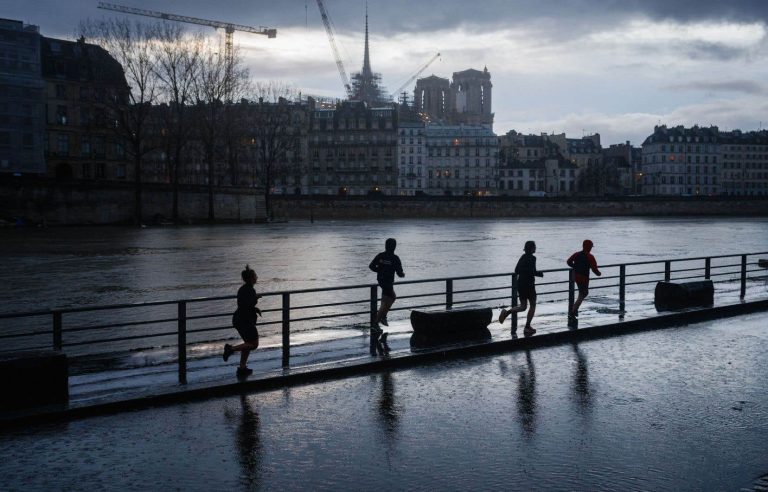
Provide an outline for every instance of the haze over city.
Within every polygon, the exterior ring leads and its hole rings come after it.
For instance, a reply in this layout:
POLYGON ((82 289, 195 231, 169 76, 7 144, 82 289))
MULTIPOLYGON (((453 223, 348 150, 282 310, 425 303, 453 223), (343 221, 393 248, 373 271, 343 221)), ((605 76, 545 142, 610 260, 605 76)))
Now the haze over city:
MULTIPOLYGON (((630 140, 639 145, 656 124, 718 126, 725 129, 755 130, 763 127, 768 103, 767 35, 768 3, 756 1, 715 2, 711 1, 583 1, 576 2, 492 1, 467 6, 465 2, 444 1, 438 2, 372 1, 368 3, 371 64, 388 90, 395 90, 437 52, 443 55, 420 76, 436 75, 449 78, 453 72, 474 68, 491 72, 494 92, 494 131, 499 135, 513 129, 523 133, 562 132, 575 136, 600 132, 604 145, 630 140)), ((254 80, 280 80, 306 93, 343 98, 343 90, 316 3, 302 0, 220 2, 135 0, 120 3, 134 7, 277 29, 277 39, 237 32, 234 36, 254 80)), ((14 0, 4 3, 0 16, 38 25, 44 35, 74 39, 80 20, 122 15, 97 9, 97 1, 74 0, 64 3, 46 0, 31 3, 14 0)), ((359 71, 362 61, 366 4, 363 0, 326 1, 347 71, 359 71)), ((220 37, 210 28, 199 28, 204 32, 220 37)))

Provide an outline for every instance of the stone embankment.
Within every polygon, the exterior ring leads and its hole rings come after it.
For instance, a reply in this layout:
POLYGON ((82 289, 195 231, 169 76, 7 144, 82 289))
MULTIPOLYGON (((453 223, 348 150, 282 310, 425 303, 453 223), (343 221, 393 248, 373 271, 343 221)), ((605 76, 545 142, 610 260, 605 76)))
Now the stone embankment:
POLYGON ((314 197, 279 196, 270 198, 275 219, 303 219, 326 220, 388 218, 489 218, 512 217, 580 217, 625 216, 768 216, 768 197, 651 197, 575 198, 527 198, 486 197, 480 198, 448 197, 314 197))
MULTIPOLYGON (((0 218, 7 222, 18 221, 25 224, 70 225, 131 223, 134 216, 135 192, 133 183, 62 183, 19 180, 0 183, 0 218)), ((263 191, 250 188, 222 188, 214 188, 214 207, 216 220, 224 222, 263 222, 266 217, 263 191)), ((169 220, 172 216, 173 196, 172 186, 163 184, 144 184, 142 192, 143 223, 151 223, 169 220)), ((203 221, 208 218, 208 188, 204 186, 182 186, 178 192, 179 218, 182 223, 203 221)))

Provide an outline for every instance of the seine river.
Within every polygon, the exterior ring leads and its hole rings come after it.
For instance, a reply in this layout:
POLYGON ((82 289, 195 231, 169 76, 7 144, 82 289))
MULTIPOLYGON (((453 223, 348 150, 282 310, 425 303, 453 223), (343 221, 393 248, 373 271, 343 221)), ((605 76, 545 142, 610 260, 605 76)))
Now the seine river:
POLYGON ((764 251, 768 250, 768 218, 625 218, 553 219, 527 218, 491 220, 423 220, 292 222, 285 224, 147 228, 143 229, 101 227, 0 230, 0 248, 4 280, 0 285, 0 312, 210 296, 235 294, 240 282, 239 274, 247 262, 259 272, 259 290, 267 291, 334 286, 375 282, 375 275, 367 269, 369 261, 382 250, 385 238, 393 237, 398 240, 397 254, 402 258, 407 280, 513 271, 525 240, 535 240, 539 269, 563 268, 567 257, 579 248, 586 237, 595 242, 594 255, 601 264, 764 251))
MULTIPOLYGON (((596 244, 593 253, 600 264, 605 264, 768 251, 768 218, 699 217, 695 218, 621 218, 572 219, 552 218, 437 220, 401 220, 292 222, 280 224, 129 228, 98 227, 0 230, 0 252, 3 262, 3 281, 0 285, 0 312, 20 312, 40 309, 234 295, 240 284, 240 272, 247 262, 259 272, 259 292, 373 283, 376 276, 367 268, 372 257, 383 249, 385 238, 395 237, 407 280, 512 272, 526 240, 535 240, 539 269, 564 268, 567 256, 580 249, 583 239, 589 238, 596 244)), ((291 302, 293 306, 352 299, 365 301, 367 293, 340 291, 291 302)), ((138 319, 139 315, 105 311, 98 319, 81 320, 85 325, 138 319)), ((228 300, 215 307, 200 307, 199 314, 232 312, 234 301, 228 300)), ((261 307, 279 308, 279 298, 266 298, 261 307)), ((312 315, 337 314, 340 308, 327 308, 312 315)), ((322 321, 306 328, 328 327, 332 321, 322 321)), ((218 327, 227 328, 228 320, 222 315, 218 327)), ((67 328, 79 321, 68 314, 67 328)), ((19 319, 8 329, 23 330, 19 319)), ((279 322, 279 312, 273 312, 274 319, 279 322)), ((51 320, 40 320, 48 328, 51 320)))

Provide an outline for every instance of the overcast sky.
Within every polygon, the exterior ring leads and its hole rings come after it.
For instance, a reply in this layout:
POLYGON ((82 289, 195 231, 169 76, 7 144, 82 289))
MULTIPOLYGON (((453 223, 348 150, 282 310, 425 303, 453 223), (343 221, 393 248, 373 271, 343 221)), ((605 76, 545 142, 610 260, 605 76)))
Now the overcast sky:
MULTIPOLYGON (((656 124, 717 125, 722 129, 754 130, 768 125, 768 0, 476 0, 368 1, 372 66, 390 92, 398 88, 438 51, 442 54, 421 76, 433 74, 448 78, 456 71, 488 68, 492 76, 496 134, 514 129, 525 133, 564 132, 573 137, 599 132, 605 145, 629 140, 639 145, 656 124)), ((254 80, 282 80, 307 93, 342 97, 342 86, 315 0, 111 0, 122 5, 243 24, 277 28, 278 38, 235 32, 235 42, 241 46, 254 80)), ((120 14, 96 8, 98 0, 2 0, 0 16, 38 25, 45 36, 72 38, 80 20, 120 14)), ((325 0, 349 74, 361 69, 362 61, 365 0, 325 0)))

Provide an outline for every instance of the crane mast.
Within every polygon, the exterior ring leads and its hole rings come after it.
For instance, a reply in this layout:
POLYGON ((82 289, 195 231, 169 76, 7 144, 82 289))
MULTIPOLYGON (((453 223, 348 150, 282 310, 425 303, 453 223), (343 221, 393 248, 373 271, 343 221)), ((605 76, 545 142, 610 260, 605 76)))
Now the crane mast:
POLYGON ((425 64, 413 75, 404 83, 392 94, 391 99, 393 99, 411 83, 425 70, 437 59, 442 55, 438 52, 425 64))
POLYGON ((317 0, 318 5, 323 23, 327 34, 339 73, 347 95, 350 95, 352 91, 349 80, 340 55, 336 45, 335 38, 327 11, 322 0, 317 0))

